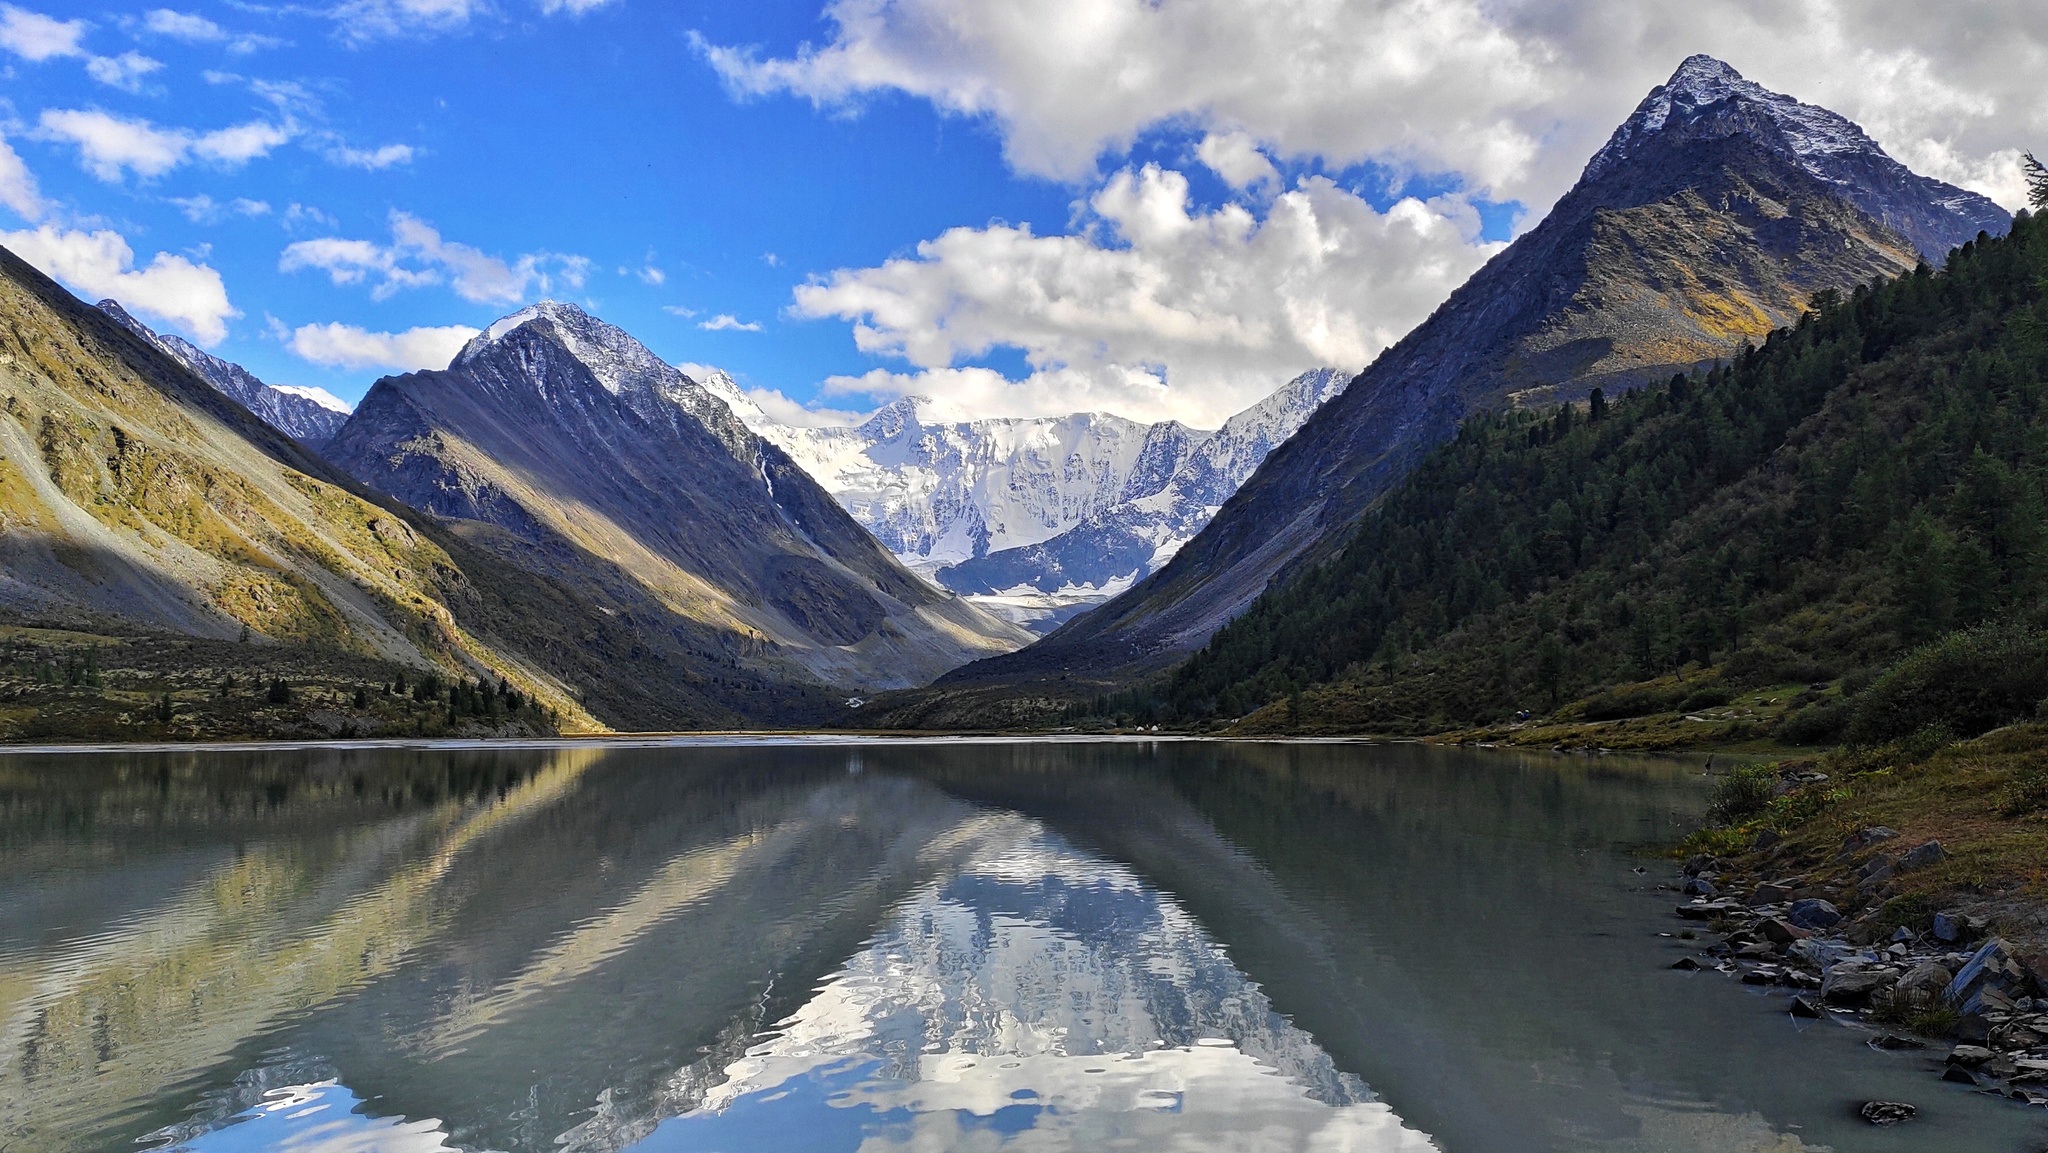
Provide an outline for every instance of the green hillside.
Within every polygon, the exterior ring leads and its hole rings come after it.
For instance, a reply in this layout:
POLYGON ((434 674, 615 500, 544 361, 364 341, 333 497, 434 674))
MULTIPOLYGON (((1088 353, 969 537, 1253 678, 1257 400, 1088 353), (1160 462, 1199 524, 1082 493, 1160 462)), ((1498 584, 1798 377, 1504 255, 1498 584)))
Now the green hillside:
POLYGON ((1809 742, 1834 739, 1850 716, 1842 691, 1858 689, 1911 648, 1983 621, 2015 626, 2043 619, 2047 540, 2048 222, 2022 215, 2008 237, 1963 245, 1938 274, 1928 268, 1842 296, 1824 292, 1801 321, 1714 371, 1575 407, 1480 414, 1365 516, 1337 557, 1276 587, 1161 683, 1116 707, 1174 722, 1249 717, 1247 728, 1432 732, 1501 723, 1523 710, 1597 719, 1728 704, 1756 686, 1841 682, 1805 695, 1778 735, 1809 742))

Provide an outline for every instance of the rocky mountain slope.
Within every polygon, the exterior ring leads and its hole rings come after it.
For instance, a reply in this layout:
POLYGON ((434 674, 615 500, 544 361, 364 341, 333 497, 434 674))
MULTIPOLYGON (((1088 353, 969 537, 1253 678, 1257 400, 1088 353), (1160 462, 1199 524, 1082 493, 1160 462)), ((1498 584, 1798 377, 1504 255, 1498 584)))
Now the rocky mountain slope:
POLYGON ((81 646, 96 636, 186 637, 250 648, 242 677, 284 649, 303 665, 325 651, 354 666, 512 684, 575 727, 662 727, 733 722, 820 703, 757 678, 703 676, 666 642, 645 640, 581 590, 510 567, 396 503, 373 495, 106 314, 82 303, 10 252, 0 252, 0 623, 68 631, 81 646))
POLYGON ((1334 368, 1306 372, 1214 431, 1192 430, 1176 422, 1145 425, 1102 412, 1029 419, 946 420, 924 397, 898 400, 855 427, 798 428, 775 421, 723 374, 707 374, 705 382, 754 431, 782 447, 906 564, 984 607, 1042 630, 1107 599, 1153 571, 1199 531, 1266 455, 1348 382, 1351 374, 1334 368))
POLYGON ((326 450, 329 458, 363 482, 440 518, 462 537, 518 567, 589 590, 644 635, 667 638, 723 669, 789 684, 828 685, 847 693, 918 684, 967 660, 1015 648, 1029 635, 916 578, 780 449, 749 431, 718 398, 619 330, 570 305, 547 302, 502 319, 464 348, 448 369, 379 380, 326 450))
POLYGON ((1944 260, 1951 246, 2009 227, 2009 215, 1985 198, 1912 174, 1843 117, 1762 89, 1710 57, 1695 56, 1648 96, 1545 219, 1481 269, 1423 324, 1389 350, 1264 463, 1207 527, 1163 568, 1122 596, 1019 653, 959 670, 949 681, 1030 679, 1079 673, 1114 680, 1158 670, 1199 646, 1282 575, 1332 552, 1366 510, 1471 412, 1585 397, 1596 386, 1612 393, 1723 357, 1798 318, 1813 297, 1944 260))
POLYGON ((101 300, 97 307, 124 327, 167 354, 277 430, 318 451, 348 419, 349 409, 324 393, 267 384, 239 365, 215 356, 177 336, 157 333, 130 315, 116 299, 101 300))

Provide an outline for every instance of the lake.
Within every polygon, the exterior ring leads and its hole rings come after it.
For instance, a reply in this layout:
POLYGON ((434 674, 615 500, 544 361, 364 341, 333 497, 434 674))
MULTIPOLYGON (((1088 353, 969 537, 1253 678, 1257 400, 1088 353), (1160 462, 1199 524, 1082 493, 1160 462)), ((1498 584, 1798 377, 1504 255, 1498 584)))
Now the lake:
POLYGON ((1671 861, 1647 854, 1695 826, 1709 787, 1695 764, 1345 743, 1248 744, 1176 741, 846 743, 812 740, 600 746, 114 751, 0 756, 0 1149, 433 1153, 440 1150, 688 1151, 1097 1149, 1542 1151, 2041 1150, 2048 1115, 1937 1082, 1929 1054, 1877 1052, 1856 1026, 1794 1021, 1782 995, 1668 967, 1681 955, 1671 861), (1887 1131, 1854 1117, 1868 1098, 1912 1101, 1921 1116, 1887 1131))

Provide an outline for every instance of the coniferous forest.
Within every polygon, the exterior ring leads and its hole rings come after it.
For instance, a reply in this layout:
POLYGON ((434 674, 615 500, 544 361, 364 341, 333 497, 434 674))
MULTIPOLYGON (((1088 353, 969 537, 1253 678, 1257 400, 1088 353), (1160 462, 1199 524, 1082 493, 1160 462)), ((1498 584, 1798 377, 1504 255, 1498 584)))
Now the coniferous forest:
POLYGON ((1477 415, 1368 514, 1335 556, 1284 581, 1136 704, 1168 719, 1229 718, 1318 689, 1318 716, 1348 727, 1418 732, 1489 723, 1597 693, 1583 707, 1592 718, 1709 702, 1743 686, 1842 679, 1844 694, 1784 719, 1803 742, 1834 740, 1852 720, 1852 696, 1908 651, 1977 625, 2000 634, 1975 650, 2009 654, 2043 618, 2048 498, 2048 222, 2022 214, 2009 236, 1962 245, 1944 267, 1817 298, 1802 320, 1714 370, 1578 405, 1477 415), (1682 683, 1663 692, 1611 690, 1676 672, 1682 683))

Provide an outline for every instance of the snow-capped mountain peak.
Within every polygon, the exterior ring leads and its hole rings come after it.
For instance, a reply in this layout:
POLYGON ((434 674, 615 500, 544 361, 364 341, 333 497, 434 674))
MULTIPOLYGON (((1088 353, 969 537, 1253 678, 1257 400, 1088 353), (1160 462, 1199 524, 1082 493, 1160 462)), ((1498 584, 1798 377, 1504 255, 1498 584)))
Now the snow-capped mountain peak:
POLYGON ((1780 142, 1813 176, 1840 183, 1843 175, 1827 159, 1845 154, 1884 153, 1859 126, 1839 114, 1766 89, 1710 55, 1697 54, 1686 59, 1666 83, 1652 90, 1588 165, 1586 176, 1593 179, 1623 164, 1649 137, 1670 131, 1709 137, 1746 133, 1780 142))
POLYGON ((1323 401, 1341 391, 1351 374, 1322 368, 1297 378, 1211 433, 1170 421, 1147 425, 1109 413, 1085 412, 1056 417, 961 419, 930 397, 898 397, 852 427, 799 428, 775 421, 722 373, 699 370, 707 392, 720 398, 754 431, 784 449, 885 545, 918 572, 1036 629, 1127 588, 1194 535, 1275 446, 1286 440, 1323 401))

